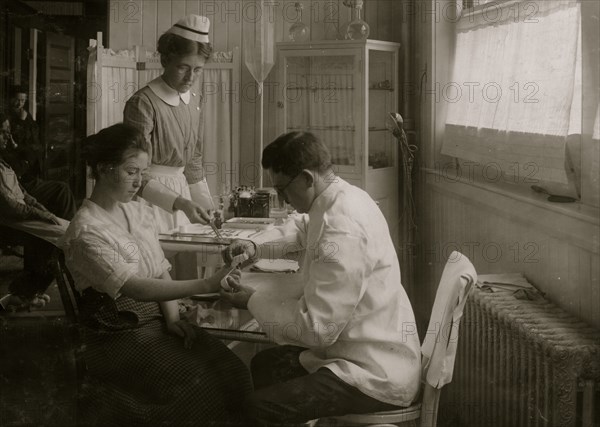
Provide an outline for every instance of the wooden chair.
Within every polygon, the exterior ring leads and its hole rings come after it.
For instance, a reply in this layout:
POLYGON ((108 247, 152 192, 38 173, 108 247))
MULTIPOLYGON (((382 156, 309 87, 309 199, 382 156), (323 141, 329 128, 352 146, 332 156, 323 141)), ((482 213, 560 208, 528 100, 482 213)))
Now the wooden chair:
POLYGON ((420 398, 409 407, 397 410, 363 414, 349 414, 342 416, 328 418, 331 424, 347 426, 383 426, 396 425, 410 421, 419 420, 420 427, 435 427, 437 423, 437 417, 440 394, 443 386, 451 381, 458 341, 459 326, 465 304, 472 287, 477 282, 477 276, 473 266, 466 256, 455 251, 450 256, 444 268, 437 291, 426 336, 421 348, 422 356, 422 378, 423 388, 420 398))

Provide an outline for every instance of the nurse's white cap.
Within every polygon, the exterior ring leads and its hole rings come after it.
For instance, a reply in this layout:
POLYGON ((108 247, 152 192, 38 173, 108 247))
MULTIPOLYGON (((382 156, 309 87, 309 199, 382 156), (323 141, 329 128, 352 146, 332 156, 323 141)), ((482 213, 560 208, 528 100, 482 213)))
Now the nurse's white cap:
POLYGON ((204 43, 209 43, 208 33, 209 33, 210 22, 208 17, 191 14, 181 19, 168 30, 167 33, 175 34, 187 39, 204 43))

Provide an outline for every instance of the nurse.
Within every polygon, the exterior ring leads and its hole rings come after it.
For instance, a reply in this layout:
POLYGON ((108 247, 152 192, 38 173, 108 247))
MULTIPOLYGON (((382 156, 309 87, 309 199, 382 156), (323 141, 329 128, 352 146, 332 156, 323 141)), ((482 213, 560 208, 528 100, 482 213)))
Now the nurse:
POLYGON ((204 126, 202 96, 195 84, 212 52, 208 37, 209 21, 205 16, 188 15, 175 24, 159 38, 157 49, 161 56, 161 63, 164 69, 163 74, 138 91, 127 101, 124 111, 124 122, 140 130, 146 140, 151 164, 145 179, 146 183, 140 196, 152 204, 160 231, 165 232, 181 225, 189 224, 190 199, 196 207, 200 206, 203 210, 198 209, 198 215, 204 220, 208 219, 206 211, 213 209, 212 199, 206 181, 202 162, 204 126), (178 211, 179 204, 188 204, 178 211))

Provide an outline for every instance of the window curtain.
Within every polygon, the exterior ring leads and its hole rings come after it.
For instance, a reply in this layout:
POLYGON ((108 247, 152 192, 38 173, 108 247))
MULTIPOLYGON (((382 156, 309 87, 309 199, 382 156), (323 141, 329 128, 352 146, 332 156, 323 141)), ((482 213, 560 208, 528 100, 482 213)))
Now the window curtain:
POLYGON ((237 165, 232 165, 232 114, 233 98, 236 92, 233 87, 232 74, 230 69, 207 69, 203 73, 202 91, 204 98, 204 143, 203 162, 209 187, 213 196, 219 195, 229 191, 232 181, 232 175, 237 172, 232 168, 237 165))
POLYGON ((485 6, 475 13, 464 15, 457 24, 456 51, 451 83, 440 89, 444 101, 449 104, 442 153, 482 165, 496 164, 505 176, 516 174, 520 177, 528 176, 539 180, 568 184, 567 168, 565 168, 567 135, 580 132, 581 114, 581 99, 576 93, 581 91, 581 63, 580 8, 576 1, 548 1, 540 2, 520 2, 504 5, 495 3, 485 6))

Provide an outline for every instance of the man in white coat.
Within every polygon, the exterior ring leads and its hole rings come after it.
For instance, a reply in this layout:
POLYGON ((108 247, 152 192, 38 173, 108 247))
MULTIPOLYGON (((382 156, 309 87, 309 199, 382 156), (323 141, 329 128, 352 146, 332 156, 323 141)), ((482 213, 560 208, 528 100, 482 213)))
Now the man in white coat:
MULTIPOLYGON (((270 338, 281 345, 257 354, 251 362, 255 391, 245 405, 257 425, 268 426, 293 424, 327 416, 388 410, 410 405, 419 390, 420 368, 420 348, 412 307, 402 286, 398 260, 384 216, 367 193, 336 176, 332 170, 330 154, 324 144, 313 134, 306 132, 292 132, 281 136, 263 150, 262 166, 270 173, 276 192, 302 214, 294 222, 294 247, 303 249, 300 265, 301 287, 295 295, 256 291, 242 284, 231 292, 223 292, 221 296, 239 308, 248 308, 270 338)), ((226 262, 243 252, 252 259, 273 254, 273 248, 264 248, 248 241, 235 241, 224 254, 226 262)))

